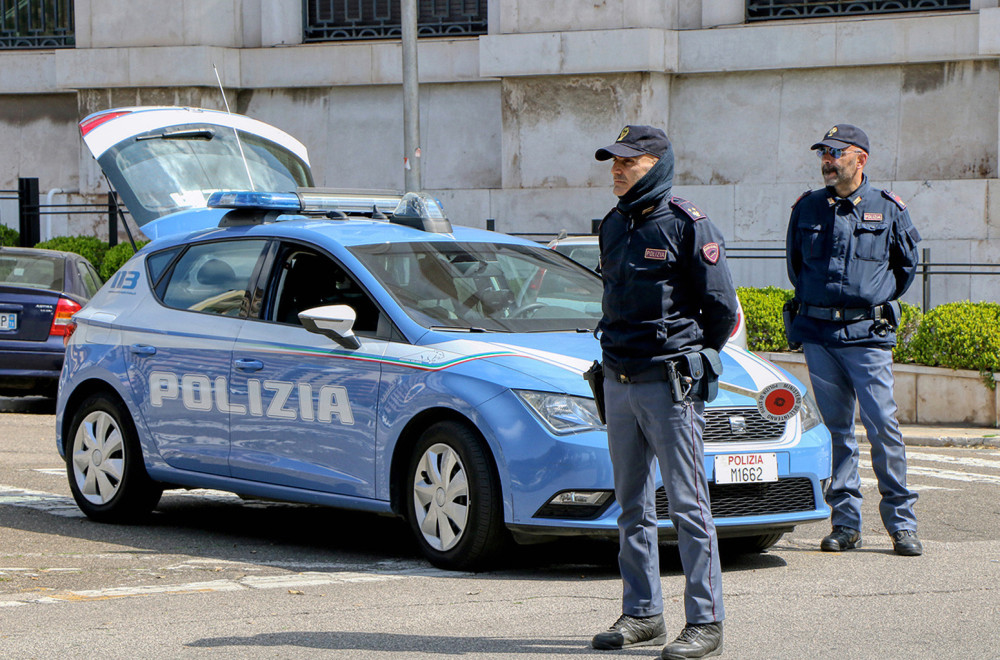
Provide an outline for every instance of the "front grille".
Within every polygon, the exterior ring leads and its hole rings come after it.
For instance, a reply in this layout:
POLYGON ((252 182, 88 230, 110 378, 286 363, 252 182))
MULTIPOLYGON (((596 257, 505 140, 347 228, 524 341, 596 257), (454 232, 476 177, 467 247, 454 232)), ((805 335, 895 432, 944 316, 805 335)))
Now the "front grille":
MULTIPOLYGON (((812 483, 807 477, 793 477, 773 482, 754 484, 709 484, 709 492, 713 517, 717 519, 733 517, 790 513, 814 510, 816 505, 812 483)), ((669 501, 662 486, 656 493, 656 511, 658 519, 667 519, 669 511, 669 501)))
POLYGON ((759 412, 756 407, 728 407, 726 408, 706 408, 705 415, 705 426, 703 436, 704 443, 750 442, 759 442, 777 440, 784 434, 786 422, 776 422, 765 419, 759 412))

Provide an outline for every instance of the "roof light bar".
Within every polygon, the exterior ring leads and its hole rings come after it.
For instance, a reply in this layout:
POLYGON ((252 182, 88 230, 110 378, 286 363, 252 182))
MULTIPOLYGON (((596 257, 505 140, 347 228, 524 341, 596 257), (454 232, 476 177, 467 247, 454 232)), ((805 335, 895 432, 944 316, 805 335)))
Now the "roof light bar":
POLYGON ((308 215, 319 215, 342 219, 353 214, 379 219, 388 218, 390 222, 430 232, 447 233, 452 231, 451 224, 437 200, 423 193, 407 193, 403 196, 356 193, 325 192, 312 190, 297 192, 275 193, 248 191, 220 191, 212 193, 207 202, 208 208, 250 209, 308 215))

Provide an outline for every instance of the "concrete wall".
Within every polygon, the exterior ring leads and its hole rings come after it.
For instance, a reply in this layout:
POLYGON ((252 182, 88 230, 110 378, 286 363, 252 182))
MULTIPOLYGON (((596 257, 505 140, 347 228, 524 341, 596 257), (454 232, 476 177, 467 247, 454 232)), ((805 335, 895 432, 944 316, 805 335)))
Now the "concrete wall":
MULTIPOLYGON (((873 183, 893 189, 906 199, 935 262, 1000 262, 1000 144, 1000 9, 996 0, 974 0, 972 11, 743 23, 744 0, 496 0, 489 3, 490 33, 480 38, 422 40, 419 49, 423 186, 439 196, 457 222, 480 226, 494 217, 500 230, 514 232, 584 232, 613 205, 607 164, 592 160, 595 147, 611 142, 625 123, 652 123, 666 127, 678 155, 675 193, 692 199, 718 223, 732 246, 781 247, 790 204, 806 189, 821 186, 818 163, 807 147, 836 122, 862 125, 873 139, 869 171, 873 183)), ((299 137, 309 146, 317 180, 328 187, 402 188, 401 44, 390 41, 302 44, 301 0, 128 0, 76 0, 76 49, 0 52, 0 189, 16 188, 17 176, 38 176, 43 192, 57 187, 99 200, 105 185, 80 141, 75 122, 90 112, 119 105, 174 104, 223 108, 214 70, 218 71, 232 108, 272 123, 299 137)), ((996 277, 949 276, 933 279, 932 304, 960 298, 1000 300, 996 277)), ((781 260, 732 260, 740 285, 787 285, 781 260)), ((100 220, 75 218, 64 221, 66 231, 100 231, 100 220)), ((0 222, 16 227, 16 219, 1 211, 0 222)), ((919 286, 906 299, 920 302, 919 286)))

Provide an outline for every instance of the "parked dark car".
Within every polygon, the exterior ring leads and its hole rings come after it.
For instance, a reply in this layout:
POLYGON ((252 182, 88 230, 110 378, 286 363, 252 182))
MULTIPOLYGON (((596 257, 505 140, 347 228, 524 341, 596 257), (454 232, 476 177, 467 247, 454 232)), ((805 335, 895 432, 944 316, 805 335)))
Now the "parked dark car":
POLYGON ((64 338, 71 330, 71 317, 95 294, 102 284, 100 276, 86 258, 76 254, 44 249, 0 247, 0 396, 19 396, 32 395, 55 396, 65 353, 64 338))

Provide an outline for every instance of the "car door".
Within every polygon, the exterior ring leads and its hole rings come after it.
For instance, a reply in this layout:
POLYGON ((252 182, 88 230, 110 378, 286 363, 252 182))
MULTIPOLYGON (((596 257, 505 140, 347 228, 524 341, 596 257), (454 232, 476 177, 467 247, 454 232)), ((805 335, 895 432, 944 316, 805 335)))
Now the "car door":
POLYGON ((379 322, 388 323, 371 298, 343 268, 325 254, 305 245, 286 243, 277 248, 257 317, 243 325, 234 348, 231 405, 240 411, 233 416, 231 465, 232 477, 360 497, 375 497, 375 445, 381 358, 388 343, 378 337, 379 322), (357 317, 354 329, 361 346, 348 349, 329 337, 306 330, 296 314, 307 309, 344 303, 355 310, 357 317))
MULTIPOLYGON (((196 243, 174 255, 166 254, 161 258, 173 260, 154 289, 163 308, 150 311, 150 322, 135 327, 123 328, 124 346, 130 380, 140 402, 140 411, 164 460, 175 468, 222 475, 229 475, 230 423, 229 381, 234 341, 244 324, 249 297, 247 292, 267 243, 264 239, 196 243)), ((159 257, 153 254, 149 260, 156 261, 159 257)))

